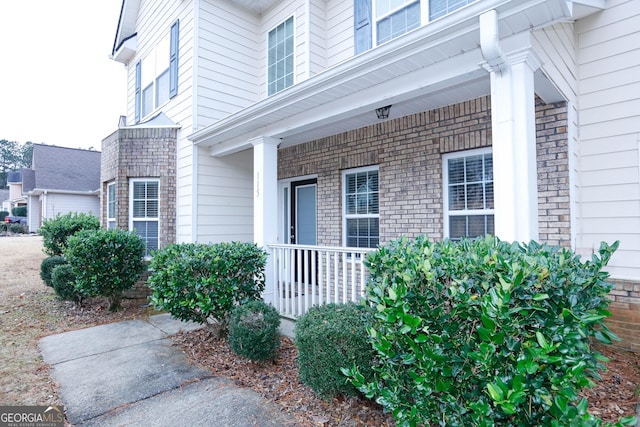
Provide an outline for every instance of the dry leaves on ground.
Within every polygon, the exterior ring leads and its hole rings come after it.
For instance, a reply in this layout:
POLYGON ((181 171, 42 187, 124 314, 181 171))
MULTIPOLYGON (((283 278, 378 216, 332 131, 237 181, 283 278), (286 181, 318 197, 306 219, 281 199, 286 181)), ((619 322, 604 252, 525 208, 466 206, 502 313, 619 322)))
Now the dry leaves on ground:
MULTIPOLYGON (((211 371, 214 375, 226 377, 234 381, 237 385, 253 389, 265 397, 281 405, 283 410, 294 415, 300 426, 395 426, 392 416, 384 413, 378 405, 367 400, 359 398, 336 398, 329 402, 324 401, 317 397, 310 388, 300 383, 297 373, 297 351, 291 339, 282 336, 279 357, 272 363, 254 363, 233 353, 225 341, 217 340, 206 328, 174 336, 174 343, 181 347, 191 362, 211 371)), ((602 346, 597 349, 611 359, 607 371, 602 373, 602 378, 593 389, 584 391, 583 395, 589 399, 589 412, 606 421, 616 422, 621 416, 631 416, 636 414, 636 406, 640 404, 640 355, 615 348, 602 346)))

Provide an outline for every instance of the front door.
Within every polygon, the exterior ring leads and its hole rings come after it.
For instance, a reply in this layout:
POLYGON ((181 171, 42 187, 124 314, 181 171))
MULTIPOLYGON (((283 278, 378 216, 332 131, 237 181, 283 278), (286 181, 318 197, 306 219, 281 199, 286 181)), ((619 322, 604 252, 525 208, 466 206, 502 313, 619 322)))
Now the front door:
POLYGON ((290 243, 301 245, 317 245, 317 183, 315 179, 302 181, 294 182, 291 183, 291 191, 292 197, 290 222, 291 228, 290 243))
MULTIPOLYGON (((291 193, 292 197, 290 222, 291 227, 290 243, 300 245, 308 245, 315 246, 317 243, 317 183, 315 179, 300 181, 291 183, 291 193)), ((312 276, 313 266, 316 262, 315 256, 315 252, 308 251, 305 257, 301 258, 296 257, 294 261, 294 267, 295 281, 307 285, 315 283, 312 276)))

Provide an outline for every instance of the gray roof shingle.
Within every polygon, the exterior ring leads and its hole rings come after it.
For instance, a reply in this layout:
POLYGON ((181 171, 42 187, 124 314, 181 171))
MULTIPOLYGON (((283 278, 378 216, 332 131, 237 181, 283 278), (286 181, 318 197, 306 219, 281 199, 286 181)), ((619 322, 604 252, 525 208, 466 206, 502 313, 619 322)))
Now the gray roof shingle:
MULTIPOLYGON (((39 144, 33 144, 33 155, 32 168, 35 173, 35 179, 34 186, 30 189, 88 192, 95 191, 100 188, 100 152, 39 144)), ((23 172, 23 188, 27 180, 23 172)))

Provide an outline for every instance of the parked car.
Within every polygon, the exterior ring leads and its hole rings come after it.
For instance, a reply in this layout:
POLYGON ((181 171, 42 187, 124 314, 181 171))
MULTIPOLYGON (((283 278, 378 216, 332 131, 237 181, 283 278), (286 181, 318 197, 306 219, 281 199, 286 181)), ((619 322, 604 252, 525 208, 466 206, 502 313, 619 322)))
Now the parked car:
POLYGON ((9 224, 17 224, 26 225, 27 223, 27 217, 13 216, 6 216, 5 218, 5 222, 9 224))

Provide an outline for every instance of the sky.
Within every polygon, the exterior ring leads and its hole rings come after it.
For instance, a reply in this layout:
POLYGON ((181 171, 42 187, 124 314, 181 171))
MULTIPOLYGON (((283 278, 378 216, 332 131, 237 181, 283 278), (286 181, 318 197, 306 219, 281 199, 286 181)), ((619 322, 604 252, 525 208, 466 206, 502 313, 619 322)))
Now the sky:
POLYGON ((23 144, 28 141, 65 147, 101 150, 101 141, 117 129, 119 117, 126 114, 126 71, 124 65, 109 59, 115 37, 122 0, 0 0, 0 131, 0 138, 23 144))

